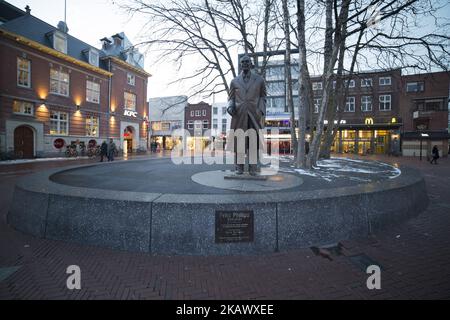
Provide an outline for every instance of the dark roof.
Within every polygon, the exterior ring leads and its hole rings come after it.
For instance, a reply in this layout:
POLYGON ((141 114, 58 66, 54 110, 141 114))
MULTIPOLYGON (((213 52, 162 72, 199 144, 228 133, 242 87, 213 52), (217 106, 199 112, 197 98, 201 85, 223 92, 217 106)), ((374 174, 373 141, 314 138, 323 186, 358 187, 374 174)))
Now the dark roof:
POLYGON ((0 0, 0 22, 6 22, 17 18, 26 14, 24 11, 10 4, 3 0, 0 0))
POLYGON ((405 139, 412 139, 417 140, 415 139, 430 140, 441 140, 450 139, 450 135, 447 130, 444 130, 440 131, 415 131, 403 132, 402 134, 402 138, 405 139), (429 136, 422 136, 422 134, 426 134, 429 136))
MULTIPOLYGON (((13 33, 17 34, 48 47, 53 48, 50 35, 55 31, 61 32, 61 30, 31 15, 27 14, 1 25, 0 28, 13 33)), ((99 52, 100 58, 104 55, 103 51, 80 40, 66 33, 67 41, 68 55, 78 60, 88 63, 88 58, 86 51, 90 49, 93 49, 99 52)), ((106 69, 106 65, 102 65, 100 61, 100 67, 106 69)))

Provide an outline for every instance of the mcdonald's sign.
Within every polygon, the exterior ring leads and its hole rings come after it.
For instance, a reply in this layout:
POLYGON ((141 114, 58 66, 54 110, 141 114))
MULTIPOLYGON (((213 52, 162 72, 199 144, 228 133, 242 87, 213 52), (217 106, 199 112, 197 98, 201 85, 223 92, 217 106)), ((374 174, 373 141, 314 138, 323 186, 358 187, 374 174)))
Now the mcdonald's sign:
POLYGON ((365 120, 365 124, 368 125, 373 125, 374 121, 373 122, 373 118, 366 118, 365 120))

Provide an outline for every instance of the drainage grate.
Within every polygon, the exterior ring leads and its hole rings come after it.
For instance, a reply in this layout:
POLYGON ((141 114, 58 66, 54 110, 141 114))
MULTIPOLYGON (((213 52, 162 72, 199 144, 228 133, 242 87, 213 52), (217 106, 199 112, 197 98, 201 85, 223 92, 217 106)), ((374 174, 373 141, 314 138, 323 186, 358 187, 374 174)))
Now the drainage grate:
POLYGON ((6 279, 17 271, 20 267, 21 266, 15 266, 13 267, 8 267, 0 268, 0 282, 1 282, 6 279))
POLYGON ((383 268, 380 263, 379 263, 371 258, 365 254, 359 254, 357 255, 349 256, 350 261, 356 266, 364 272, 366 272, 368 267, 372 265, 376 265, 376 266, 380 267, 381 271, 383 268))

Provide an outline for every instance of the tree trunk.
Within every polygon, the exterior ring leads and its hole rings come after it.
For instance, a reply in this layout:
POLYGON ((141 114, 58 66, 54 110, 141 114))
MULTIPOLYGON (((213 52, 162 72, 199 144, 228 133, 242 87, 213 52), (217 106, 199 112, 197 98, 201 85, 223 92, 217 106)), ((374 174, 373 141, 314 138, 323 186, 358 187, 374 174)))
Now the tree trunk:
POLYGON ((306 119, 309 94, 307 83, 309 80, 309 75, 306 57, 305 21, 305 0, 297 0, 297 24, 298 36, 299 58, 299 77, 298 81, 299 85, 299 133, 296 164, 296 168, 305 168, 306 164, 305 146, 306 134, 306 119))
POLYGON ((288 7, 287 0, 282 0, 283 11, 284 25, 284 33, 286 45, 284 66, 285 64, 285 85, 287 96, 287 101, 288 109, 290 113, 291 133, 291 145, 293 149, 294 158, 297 158, 297 147, 296 126, 294 105, 293 96, 292 74, 291 71, 291 54, 290 31, 290 17, 288 7))

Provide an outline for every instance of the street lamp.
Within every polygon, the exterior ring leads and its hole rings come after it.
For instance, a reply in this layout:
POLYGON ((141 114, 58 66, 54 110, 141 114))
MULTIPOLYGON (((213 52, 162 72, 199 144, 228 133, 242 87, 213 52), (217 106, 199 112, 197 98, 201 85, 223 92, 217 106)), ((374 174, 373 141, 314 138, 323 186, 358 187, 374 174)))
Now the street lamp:
POLYGON ((422 144, 423 138, 429 137, 429 134, 423 133, 421 133, 420 142, 420 161, 422 161, 422 144))

